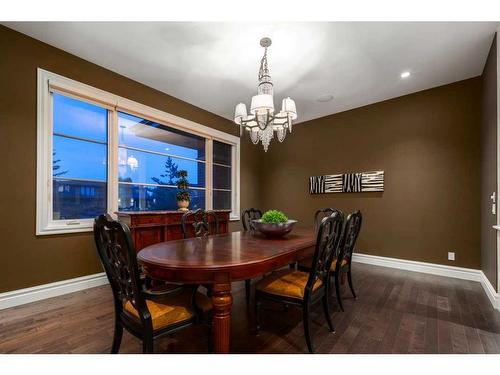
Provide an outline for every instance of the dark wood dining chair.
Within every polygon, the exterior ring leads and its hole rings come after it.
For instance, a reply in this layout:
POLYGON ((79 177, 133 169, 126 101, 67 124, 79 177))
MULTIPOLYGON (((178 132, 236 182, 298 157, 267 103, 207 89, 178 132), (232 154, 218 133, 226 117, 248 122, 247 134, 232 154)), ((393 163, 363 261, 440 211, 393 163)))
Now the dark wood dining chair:
POLYGON ((338 212, 341 216, 343 220, 345 218, 344 214, 340 209, 330 208, 321 208, 323 209, 319 209, 315 212, 314 219, 314 223, 313 221, 314 227, 316 233, 322 220, 325 217, 331 216, 334 212, 338 212))
MULTIPOLYGON (((244 231, 255 230, 252 220, 256 220, 262 218, 262 211, 254 208, 250 208, 243 211, 241 216, 241 220, 244 231)), ((249 304, 251 295, 251 280, 245 280, 245 289, 246 303, 249 304)))
POLYGON ((291 269, 285 269, 275 272, 256 283, 255 291, 255 308, 256 330, 258 334, 260 327, 260 310, 262 300, 270 300, 284 304, 301 307, 303 311, 303 322, 306 341, 309 352, 314 354, 314 348, 310 332, 310 309, 313 304, 322 301, 324 314, 331 332, 335 332, 329 310, 329 275, 334 254, 338 247, 341 238, 342 224, 342 218, 337 212, 323 219, 318 229, 312 268, 307 272, 291 269))
MULTIPOLYGON (((341 310, 344 311, 340 290, 342 274, 346 272, 349 285, 354 298, 357 298, 354 289, 352 279, 352 255, 356 241, 360 231, 362 220, 362 213, 358 210, 349 215, 345 223, 340 244, 332 262, 330 276, 333 277, 335 288, 337 302, 341 310)), ((298 269, 304 271, 311 269, 312 260, 311 258, 301 260, 298 264, 298 269)))
POLYGON ((336 293, 338 304, 342 311, 344 311, 340 289, 342 273, 346 273, 349 286, 352 294, 354 298, 357 298, 353 285, 352 276, 352 256, 357 239, 359 235, 362 223, 362 213, 358 210, 348 216, 345 224, 341 243, 339 247, 338 254, 332 263, 332 270, 331 275, 334 279, 336 293))
POLYGON ((114 220, 107 215, 101 215, 94 220, 94 235, 97 251, 113 292, 115 312, 115 327, 111 353, 118 353, 122 339, 123 329, 127 329, 132 334, 143 341, 143 353, 153 353, 154 338, 170 334, 198 322, 204 318, 209 324, 212 305, 210 300, 205 296, 197 292, 195 287, 181 287, 162 289, 149 289, 141 276, 136 257, 136 251, 133 244, 129 228, 123 223, 114 220))
POLYGON ((185 212, 181 219, 181 225, 184 238, 195 237, 205 237, 212 234, 219 234, 219 221, 217 216, 215 212, 210 210, 196 209, 198 210, 185 212), (193 228, 192 230, 189 228, 193 228))
POLYGON ((252 220, 257 220, 261 218, 262 216, 262 211, 258 209, 252 208, 250 208, 243 211, 241 216, 241 220, 244 231, 255 230, 252 220))

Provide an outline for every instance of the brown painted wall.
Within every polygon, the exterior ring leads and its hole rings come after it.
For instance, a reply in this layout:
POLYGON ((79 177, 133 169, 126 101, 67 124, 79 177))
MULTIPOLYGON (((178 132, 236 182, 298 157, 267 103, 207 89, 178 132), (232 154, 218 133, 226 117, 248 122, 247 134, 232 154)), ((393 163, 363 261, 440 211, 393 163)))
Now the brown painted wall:
POLYGON ((282 144, 273 143, 263 159, 265 165, 262 189, 265 209, 274 208, 283 210, 291 217, 306 223, 311 222, 315 210, 321 207, 336 207, 348 212, 360 208, 365 218, 357 248, 361 253, 473 268, 480 268, 480 78, 474 78, 322 118, 298 125, 282 144), (310 196, 308 192, 308 176, 347 172, 359 172, 372 170, 385 170, 385 191, 381 193, 341 193, 310 196), (448 262, 446 253, 451 250, 456 251, 456 262, 448 262))
MULTIPOLYGON (((129 79, 65 52, 4 27, 0 25, 0 89, 0 158, 3 162, 2 174, 3 182, 0 186, 2 217, 0 224, 1 253, 0 292, 101 272, 101 268, 96 256, 91 233, 35 237, 36 190, 36 76, 38 67, 90 85, 141 103, 232 134, 237 134, 237 128, 230 121, 129 79)), ((258 171, 258 150, 246 140, 242 140, 241 165, 241 206, 258 205, 258 179, 254 178, 258 171)), ((239 223, 232 223, 231 230, 239 228, 239 223)))
POLYGON ((481 268, 489 280, 496 289, 497 285, 497 252, 496 231, 492 227, 496 222, 496 216, 491 214, 491 206, 492 202, 490 197, 493 192, 497 193, 497 59, 496 36, 490 50, 481 79, 482 80, 481 107, 482 120, 481 125, 481 233, 481 268))

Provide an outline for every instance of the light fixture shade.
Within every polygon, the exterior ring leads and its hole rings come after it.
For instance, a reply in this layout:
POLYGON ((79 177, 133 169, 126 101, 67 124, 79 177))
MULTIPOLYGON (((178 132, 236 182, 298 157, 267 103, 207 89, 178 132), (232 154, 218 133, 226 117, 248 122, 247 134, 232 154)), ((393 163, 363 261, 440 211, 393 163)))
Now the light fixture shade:
POLYGON ((251 106, 250 112, 255 115, 256 114, 266 114, 269 109, 269 113, 274 113, 274 111, 273 96, 268 94, 259 94, 252 97, 251 106))
POLYGON ((243 103, 238 103, 235 109, 235 113, 234 122, 239 125, 240 125, 243 118, 244 120, 247 116, 247 112, 246 105, 243 103))
POLYGON ((293 120, 297 119, 297 112, 295 102, 289 97, 282 99, 282 112, 290 116, 290 119, 293 120))

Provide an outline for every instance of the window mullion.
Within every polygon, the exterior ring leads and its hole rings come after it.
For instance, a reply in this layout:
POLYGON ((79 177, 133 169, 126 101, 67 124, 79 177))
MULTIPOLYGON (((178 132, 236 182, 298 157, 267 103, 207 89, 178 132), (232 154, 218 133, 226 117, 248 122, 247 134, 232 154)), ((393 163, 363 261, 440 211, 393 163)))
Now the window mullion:
POLYGON ((205 179, 206 184, 205 205, 206 209, 209 210, 213 209, 213 141, 211 138, 207 138, 205 148, 206 155, 205 156, 206 161, 205 174, 206 172, 205 179))
POLYGON ((116 110, 108 110, 108 129, 107 156, 108 154, 107 169, 107 203, 108 213, 114 217, 116 212, 118 211, 118 188, 119 190, 118 181, 118 115, 116 110))

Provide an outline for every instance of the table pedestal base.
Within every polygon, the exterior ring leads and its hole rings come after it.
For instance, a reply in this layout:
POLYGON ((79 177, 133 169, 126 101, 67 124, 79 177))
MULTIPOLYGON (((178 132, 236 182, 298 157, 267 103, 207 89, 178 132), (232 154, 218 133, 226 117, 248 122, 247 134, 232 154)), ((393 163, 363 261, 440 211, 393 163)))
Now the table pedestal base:
POLYGON ((230 349, 231 321, 231 311, 232 305, 231 284, 229 283, 220 284, 216 283, 212 288, 213 319, 213 337, 214 349, 216 353, 229 353, 230 349))

